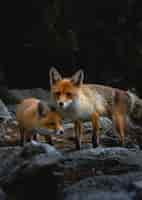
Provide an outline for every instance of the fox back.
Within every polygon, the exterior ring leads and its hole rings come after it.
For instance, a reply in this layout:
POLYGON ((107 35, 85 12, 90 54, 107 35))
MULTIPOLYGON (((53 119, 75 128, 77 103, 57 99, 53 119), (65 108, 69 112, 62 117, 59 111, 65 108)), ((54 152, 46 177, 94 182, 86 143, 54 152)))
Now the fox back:
POLYGON ((51 91, 53 98, 55 101, 56 105, 59 109, 63 113, 64 117, 68 117, 72 119, 79 118, 86 120, 88 120, 90 116, 90 114, 96 111, 100 113, 101 115, 105 115, 111 112, 111 109, 113 89, 108 87, 96 85, 94 84, 83 84, 84 78, 84 74, 82 70, 77 71, 71 78, 62 78, 55 68, 51 68, 50 73, 50 77, 51 91))

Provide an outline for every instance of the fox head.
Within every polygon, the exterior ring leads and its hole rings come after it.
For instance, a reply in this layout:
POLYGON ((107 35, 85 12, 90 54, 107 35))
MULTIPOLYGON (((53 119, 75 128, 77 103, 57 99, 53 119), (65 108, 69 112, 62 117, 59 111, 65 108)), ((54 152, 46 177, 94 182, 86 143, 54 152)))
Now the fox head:
POLYGON ((64 131, 61 115, 56 110, 54 107, 41 100, 34 98, 26 98, 28 99, 24 99, 21 103, 17 105, 16 112, 16 118, 19 125, 19 127, 23 127, 25 129, 29 130, 36 129, 36 128, 41 130, 42 128, 45 130, 45 134, 49 132, 52 133, 50 132, 57 134, 62 134, 64 131))
POLYGON ((61 115, 57 112, 55 108, 50 106, 49 108, 44 102, 41 101, 38 103, 37 110, 39 121, 39 128, 45 128, 49 131, 52 132, 56 132, 56 134, 62 134, 64 133, 64 129, 63 126, 62 119, 61 115))
POLYGON ((53 67, 50 70, 49 74, 50 80, 51 92, 56 102, 58 107, 62 109, 66 109, 70 107, 75 103, 78 98, 80 88, 83 83, 84 79, 84 74, 83 70, 79 70, 70 78, 62 78, 59 72, 53 67))

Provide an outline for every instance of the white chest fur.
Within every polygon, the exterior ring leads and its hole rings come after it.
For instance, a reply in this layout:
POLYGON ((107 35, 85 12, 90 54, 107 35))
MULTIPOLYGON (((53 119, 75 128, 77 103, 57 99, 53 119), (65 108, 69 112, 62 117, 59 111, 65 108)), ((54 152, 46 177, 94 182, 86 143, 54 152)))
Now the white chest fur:
POLYGON ((68 118, 72 120, 80 119, 84 121, 90 120, 91 116, 92 113, 97 111, 98 112, 101 114, 103 114, 105 111, 105 101, 101 95, 97 94, 94 98, 90 98, 81 93, 80 94, 78 98, 79 99, 74 100, 71 107, 66 110, 62 111, 62 113, 64 116, 64 118, 68 118))
POLYGON ((103 115, 103 114, 105 111, 105 100, 100 94, 96 93, 89 96, 86 96, 84 93, 80 92, 77 98, 72 102, 71 106, 66 109, 59 109, 59 111, 63 117, 65 119, 74 120, 72 121, 79 119, 84 120, 82 121, 87 121, 91 119, 91 114, 96 111, 103 115))

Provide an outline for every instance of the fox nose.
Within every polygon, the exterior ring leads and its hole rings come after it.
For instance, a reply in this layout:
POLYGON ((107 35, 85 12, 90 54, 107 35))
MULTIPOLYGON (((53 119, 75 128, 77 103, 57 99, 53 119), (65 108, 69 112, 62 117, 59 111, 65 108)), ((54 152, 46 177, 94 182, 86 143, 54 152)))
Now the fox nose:
POLYGON ((59 102, 59 106, 62 107, 63 107, 64 103, 63 102, 59 102))
POLYGON ((55 133, 58 135, 60 135, 64 134, 64 130, 59 130, 55 133))
POLYGON ((59 132, 60 135, 64 134, 64 132, 65 131, 61 130, 59 132))

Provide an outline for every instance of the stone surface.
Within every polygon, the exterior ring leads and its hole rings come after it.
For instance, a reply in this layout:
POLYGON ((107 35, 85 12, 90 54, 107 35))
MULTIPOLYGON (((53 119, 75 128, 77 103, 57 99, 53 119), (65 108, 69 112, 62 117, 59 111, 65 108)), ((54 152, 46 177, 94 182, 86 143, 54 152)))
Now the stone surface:
POLYGON ((100 175, 104 174, 105 175, 116 175, 134 172, 142 172, 142 152, 140 151, 131 151, 125 148, 116 147, 110 148, 103 148, 99 147, 95 149, 86 149, 79 151, 68 153, 63 163, 65 175, 65 181, 66 185, 77 182, 79 180, 84 179, 84 177, 100 175))
POLYGON ((3 102, 4 101, 0 100, 0 119, 3 120, 7 120, 12 118, 7 108, 3 102))
POLYGON ((25 98, 34 97, 39 98, 44 100, 48 100, 49 98, 49 96, 48 91, 41 88, 34 88, 30 89, 24 89, 20 90, 18 89, 13 89, 9 90, 9 93, 19 100, 21 100, 25 98))
POLYGON ((64 167, 65 179, 64 200, 101 200, 99 199, 106 200, 141 200, 141 192, 142 170, 142 151, 136 150, 129 150, 126 148, 115 147, 109 148, 103 148, 99 147, 95 149, 86 149, 79 151, 69 153, 66 157, 63 163, 64 167))
POLYGON ((64 190, 64 200, 101 200, 133 200, 137 199, 136 196, 136 191, 132 186, 133 181, 142 179, 142 173, 132 173, 119 176, 121 175, 117 175, 111 176, 113 175, 107 176, 109 175, 101 176, 96 176, 87 178, 69 187, 64 190))
POLYGON ((136 198, 139 200, 141 200, 142 198, 142 179, 138 181, 135 181, 133 184, 133 185, 136 190, 136 198))
POLYGON ((62 179, 62 174, 59 169, 58 164, 59 160, 62 159, 62 155, 53 147, 49 145, 43 145, 39 143, 33 144, 27 144, 24 148, 18 147, 6 147, 0 148, 0 163, 1 161, 0 170, 0 184, 4 189, 10 198, 13 198, 23 200, 39 199, 45 197, 51 196, 51 199, 60 199, 61 194, 61 190, 59 189, 62 185, 63 180, 62 179))
POLYGON ((3 190, 0 188, 0 200, 7 200, 7 197, 3 190))
MULTIPOLYGON (((16 105, 7 105, 8 111, 13 118, 0 124, 0 146, 6 146, 4 147, 0 147, 0 186, 2 189, 10 199, 19 200, 37 200, 45 198, 49 198, 53 200, 94 200, 94 198, 97 200, 141 200, 142 162, 142 152, 139 147, 142 145, 142 128, 133 125, 126 136, 126 143, 125 148, 120 147, 119 135, 112 132, 112 122, 108 118, 102 117, 100 118, 101 128, 101 144, 98 148, 93 149, 91 144, 92 126, 91 122, 84 122, 84 129, 85 131, 82 140, 82 147, 80 151, 76 151, 75 147, 73 123, 65 121, 64 120, 65 134, 57 136, 52 134, 54 146, 51 146, 45 143, 44 137, 40 136, 40 142, 33 141, 30 143, 26 144, 24 148, 17 145, 19 138, 19 132, 18 125, 15 120, 15 111, 16 105)), ((38 98, 47 99, 45 93, 38 88, 33 91, 29 90, 20 91, 16 91, 16 95, 19 94, 18 98, 20 99, 31 96, 40 97, 38 98)))

